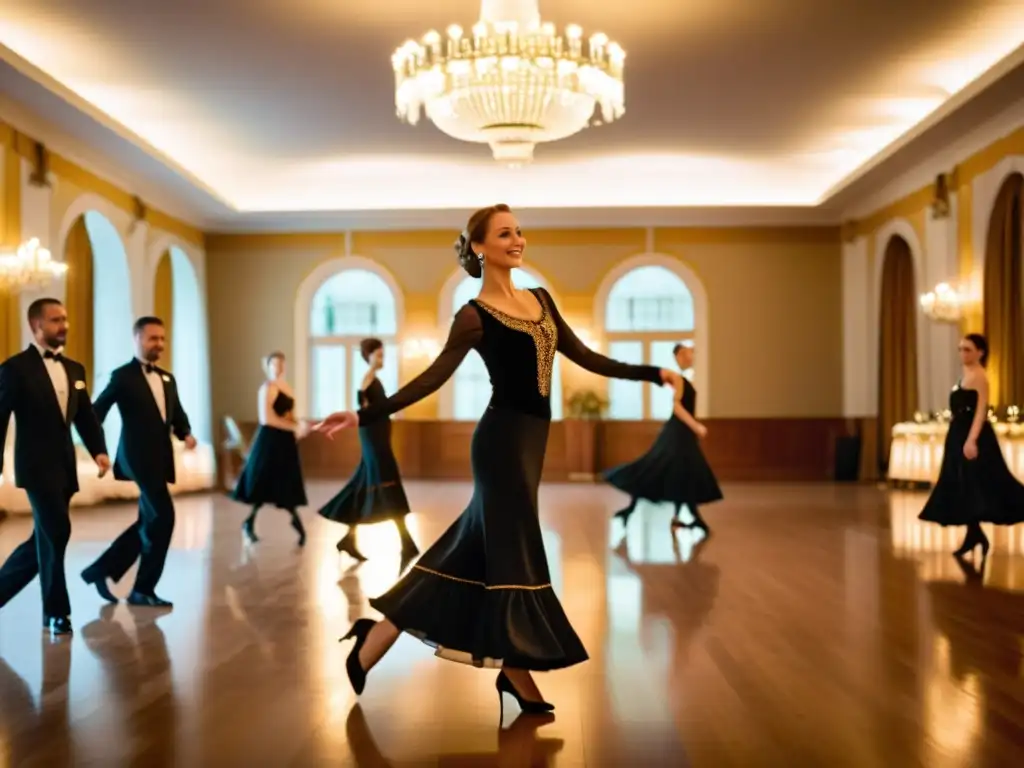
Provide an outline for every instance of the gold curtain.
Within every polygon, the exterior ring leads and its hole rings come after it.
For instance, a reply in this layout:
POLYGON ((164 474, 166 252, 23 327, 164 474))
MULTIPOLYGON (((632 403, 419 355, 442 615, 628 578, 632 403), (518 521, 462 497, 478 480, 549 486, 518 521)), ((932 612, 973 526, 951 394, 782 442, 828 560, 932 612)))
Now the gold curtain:
MULTIPOLYGON (((3 177, 0 181, 0 245, 14 247, 20 245, 21 227, 20 190, 20 159, 12 146, 0 145, 0 152, 3 152, 3 177)), ((0 290, 0 363, 21 349, 21 331, 24 320, 21 315, 19 294, 0 290)))
POLYGON ((983 316, 984 332, 989 342, 990 401, 993 406, 1024 405, 1024 353, 1022 349, 1021 334, 1024 329, 1024 313, 1022 309, 1022 209, 1024 205, 1024 176, 1018 173, 1007 178, 1000 190, 993 208, 988 231, 985 256, 983 316))
POLYGON ((165 353, 161 364, 169 370, 173 370, 173 350, 171 340, 171 336, 173 325, 173 298, 174 292, 172 258, 169 251, 163 254, 158 265, 155 279, 154 296, 154 314, 164 322, 167 343, 165 353))
POLYGON ((889 240, 884 255, 880 303, 878 409, 877 435, 877 465, 882 472, 887 468, 893 425, 912 419, 918 405, 917 301, 913 261, 909 245, 902 237, 894 236, 889 240))
POLYGON ((94 325, 93 252, 84 217, 79 217, 68 234, 65 251, 65 260, 68 265, 65 304, 69 319, 68 342, 66 346, 67 356, 82 363, 87 368, 87 385, 92 392, 94 361, 94 325))

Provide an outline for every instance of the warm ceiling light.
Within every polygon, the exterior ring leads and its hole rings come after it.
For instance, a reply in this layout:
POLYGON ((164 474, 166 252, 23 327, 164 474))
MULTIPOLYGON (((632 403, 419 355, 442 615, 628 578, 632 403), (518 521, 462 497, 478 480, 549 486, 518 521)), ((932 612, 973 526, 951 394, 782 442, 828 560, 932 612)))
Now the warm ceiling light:
POLYGON ((443 133, 463 141, 490 145, 495 159, 513 166, 532 161, 535 144, 568 138, 590 125, 598 106, 603 123, 613 122, 624 114, 624 50, 602 33, 594 34, 585 42, 580 26, 570 25, 559 35, 552 24, 541 22, 538 0, 482 0, 480 20, 467 35, 459 25, 450 26, 445 37, 433 30, 417 42, 409 40, 392 55, 396 81, 396 105, 399 118, 415 126, 422 110, 443 133))
POLYGON ((31 238, 16 249, 8 248, 0 248, 0 291, 16 293, 29 288, 41 289, 47 287, 55 280, 63 276, 67 270, 67 264, 52 260, 49 250, 41 247, 38 238, 31 238))

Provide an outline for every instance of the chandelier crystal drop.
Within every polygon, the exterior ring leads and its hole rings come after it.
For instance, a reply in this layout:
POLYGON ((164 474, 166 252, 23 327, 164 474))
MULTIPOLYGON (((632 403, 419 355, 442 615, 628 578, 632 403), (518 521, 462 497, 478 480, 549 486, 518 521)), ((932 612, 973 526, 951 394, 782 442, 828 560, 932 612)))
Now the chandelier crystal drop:
POLYGON ((26 289, 41 289, 47 287, 54 281, 62 277, 67 271, 67 264, 52 259, 50 251, 41 247, 38 238, 32 238, 24 243, 15 250, 8 248, 0 248, 0 291, 16 293, 26 289))
POLYGON ((585 41, 581 27, 570 24, 561 35, 551 23, 542 23, 537 0, 482 0, 480 20, 467 35, 458 25, 451 25, 444 36, 436 31, 429 32, 418 42, 410 40, 397 49, 392 58, 396 82, 396 107, 399 118, 412 125, 418 124, 422 111, 444 133, 461 141, 489 144, 495 160, 514 166, 531 162, 536 144, 568 138, 592 124, 609 123, 621 118, 625 111, 623 78, 625 51, 603 34, 593 34, 585 41))
POLYGON ((934 290, 925 294, 920 297, 921 309, 928 318, 936 322, 949 323, 957 323, 961 320, 963 313, 963 301, 959 292, 947 283, 939 283, 934 290))

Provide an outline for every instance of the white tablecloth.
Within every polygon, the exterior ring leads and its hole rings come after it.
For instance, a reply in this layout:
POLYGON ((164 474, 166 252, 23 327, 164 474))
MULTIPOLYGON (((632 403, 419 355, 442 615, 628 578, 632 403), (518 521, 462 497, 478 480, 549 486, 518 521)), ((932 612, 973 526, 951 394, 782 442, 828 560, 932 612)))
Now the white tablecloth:
MULTIPOLYGON (((139 498, 138 488, 134 483, 115 481, 112 472, 100 480, 97 476, 97 468, 91 457, 79 448, 78 465, 78 474, 80 490, 71 500, 72 507, 89 506, 112 500, 127 500, 139 498)), ((210 489, 216 485, 216 468, 214 451, 212 445, 200 443, 194 451, 187 451, 181 443, 175 441, 175 461, 177 482, 169 487, 172 494, 210 489)), ((9 445, 4 457, 5 465, 0 490, 0 508, 12 514, 30 514, 31 510, 25 491, 14 486, 13 459, 13 447, 9 445)))
MULTIPOLYGON (((890 451, 888 477, 892 480, 933 483, 937 479, 943 458, 947 424, 930 422, 925 424, 909 423, 898 424, 893 429, 893 438, 890 451)), ((1024 425, 1000 423, 994 425, 1007 465, 1018 479, 1024 482, 1024 425)))

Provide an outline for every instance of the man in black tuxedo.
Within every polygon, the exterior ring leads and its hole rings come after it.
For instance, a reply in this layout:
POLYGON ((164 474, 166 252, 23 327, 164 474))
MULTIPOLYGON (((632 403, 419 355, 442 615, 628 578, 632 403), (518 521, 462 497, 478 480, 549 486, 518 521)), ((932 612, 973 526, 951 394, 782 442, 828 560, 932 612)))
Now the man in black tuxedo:
POLYGON ((95 461, 101 477, 111 468, 102 428, 88 395, 85 366, 62 355, 68 329, 66 308, 57 299, 45 298, 31 302, 27 317, 35 340, 27 349, 0 364, 0 469, 11 414, 16 418, 15 477, 17 486, 26 490, 33 512, 34 530, 29 539, 13 551, 0 570, 0 608, 39 575, 42 589, 44 625, 53 635, 72 632, 64 560, 70 535, 69 502, 79 489, 76 456, 71 433, 72 423, 95 461))
POLYGON ((155 589, 163 571, 175 524, 175 508, 167 485, 176 479, 171 432, 191 450, 196 445, 187 416, 179 400, 175 379, 170 373, 156 366, 166 346, 166 334, 163 322, 157 317, 141 317, 133 327, 137 358, 113 371, 108 385, 96 399, 95 410, 101 423, 114 405, 120 410, 123 426, 114 465, 115 479, 135 482, 140 489, 139 516, 81 576, 96 588, 101 597, 112 603, 117 602, 106 581, 119 581, 138 558, 139 566, 134 587, 127 601, 133 605, 170 608, 173 604, 155 595, 155 589))

